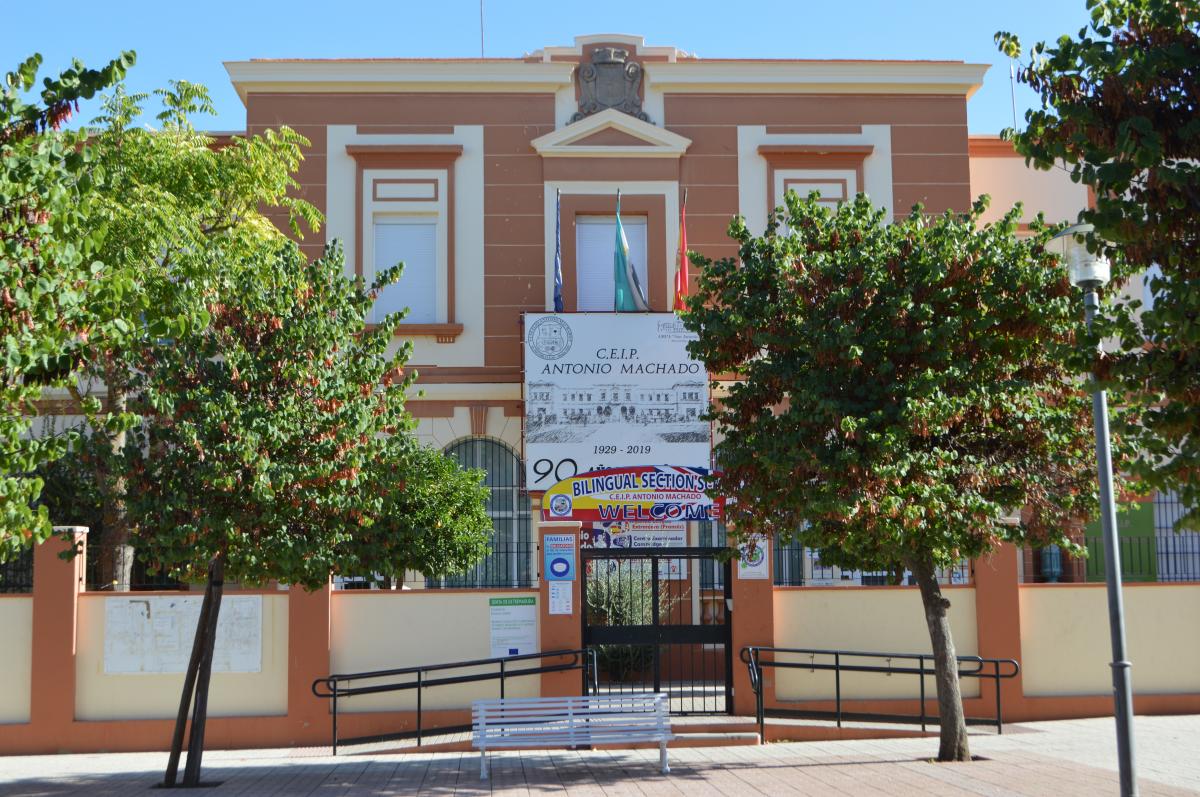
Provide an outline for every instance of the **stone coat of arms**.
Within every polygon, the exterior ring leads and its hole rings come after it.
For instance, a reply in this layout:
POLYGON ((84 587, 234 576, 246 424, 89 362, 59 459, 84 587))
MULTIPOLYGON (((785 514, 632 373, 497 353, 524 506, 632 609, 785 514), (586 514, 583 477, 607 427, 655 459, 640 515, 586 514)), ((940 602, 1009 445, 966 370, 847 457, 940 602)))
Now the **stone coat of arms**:
POLYGON ((591 64, 581 66, 578 73, 580 96, 578 111, 570 118, 570 124, 610 107, 644 121, 651 121, 642 108, 639 93, 643 76, 643 70, 640 64, 628 60, 628 51, 620 48, 604 47, 593 51, 591 64))

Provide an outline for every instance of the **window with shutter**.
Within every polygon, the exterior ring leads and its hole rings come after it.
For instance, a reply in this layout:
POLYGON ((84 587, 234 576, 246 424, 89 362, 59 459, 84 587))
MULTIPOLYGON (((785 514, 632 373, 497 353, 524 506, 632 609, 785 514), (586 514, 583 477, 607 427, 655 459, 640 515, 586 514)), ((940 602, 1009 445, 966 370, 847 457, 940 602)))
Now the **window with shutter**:
MULTIPOLYGON (((577 311, 613 311, 614 297, 615 216, 590 216, 578 215, 576 219, 576 263, 577 311)), ((622 222, 629 248, 629 255, 642 286, 643 293, 648 293, 647 246, 647 224, 645 216, 623 216, 622 222)))
POLYGON ((403 261, 405 267, 399 280, 383 289, 376 300, 371 317, 372 323, 379 323, 389 314, 409 309, 404 321, 408 323, 437 323, 437 222, 418 216, 381 216, 376 218, 373 226, 374 260, 372 273, 363 275, 369 285, 377 274, 403 261))

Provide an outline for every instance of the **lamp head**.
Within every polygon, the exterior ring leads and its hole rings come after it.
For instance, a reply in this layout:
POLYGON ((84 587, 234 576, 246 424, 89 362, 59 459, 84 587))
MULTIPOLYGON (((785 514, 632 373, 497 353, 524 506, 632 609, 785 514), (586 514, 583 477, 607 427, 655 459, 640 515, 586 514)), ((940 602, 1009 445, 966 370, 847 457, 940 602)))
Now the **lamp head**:
POLYGON ((1068 265, 1071 283, 1085 290, 1095 290, 1110 279, 1110 265, 1108 260, 1102 255, 1088 251, 1084 238, 1094 230, 1091 224, 1077 224, 1065 229, 1049 241, 1048 247, 1057 254, 1068 265))

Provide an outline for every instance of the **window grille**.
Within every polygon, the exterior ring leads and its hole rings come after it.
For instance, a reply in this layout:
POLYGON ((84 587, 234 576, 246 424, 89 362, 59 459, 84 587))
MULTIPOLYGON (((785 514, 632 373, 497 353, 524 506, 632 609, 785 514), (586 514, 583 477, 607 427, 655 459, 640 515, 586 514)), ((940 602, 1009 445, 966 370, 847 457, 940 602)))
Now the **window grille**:
POLYGON ((456 459, 463 467, 480 469, 486 472, 485 484, 489 491, 487 511, 492 520, 493 528, 489 554, 473 568, 462 574, 426 581, 429 587, 483 588, 534 587, 532 526, 530 500, 525 487, 523 462, 508 446, 499 441, 480 436, 457 441, 446 448, 446 453, 456 459))

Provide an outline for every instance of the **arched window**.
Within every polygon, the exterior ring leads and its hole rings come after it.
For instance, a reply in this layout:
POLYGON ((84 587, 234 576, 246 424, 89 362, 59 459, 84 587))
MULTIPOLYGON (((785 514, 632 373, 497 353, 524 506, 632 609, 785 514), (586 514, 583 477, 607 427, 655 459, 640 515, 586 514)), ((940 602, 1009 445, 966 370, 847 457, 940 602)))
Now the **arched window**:
POLYGON ((481 469, 486 473, 485 484, 490 491, 486 509, 493 522, 491 552, 472 569, 464 573, 428 582, 429 586, 494 588, 501 587, 532 587, 534 581, 530 499, 525 489, 523 461, 512 449, 500 441, 484 437, 472 437, 456 441, 445 449, 446 454, 453 457, 465 468, 481 469))

